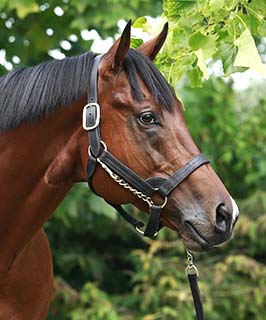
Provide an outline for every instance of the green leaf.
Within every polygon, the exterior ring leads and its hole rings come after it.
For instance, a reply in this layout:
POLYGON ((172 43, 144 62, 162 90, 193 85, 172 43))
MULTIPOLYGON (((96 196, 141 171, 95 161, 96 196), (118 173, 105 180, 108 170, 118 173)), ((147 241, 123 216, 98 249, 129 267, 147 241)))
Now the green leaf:
POLYGON ((232 73, 235 72, 239 71, 243 71, 243 68, 238 67, 234 67, 233 64, 234 63, 237 52, 237 48, 233 43, 225 41, 220 41, 218 44, 218 49, 219 55, 218 53, 217 58, 220 58, 222 61, 223 65, 223 69, 225 76, 227 76, 232 73))
POLYGON ((247 28, 240 36, 239 38, 234 41, 234 43, 238 48, 237 56, 236 57, 233 65, 238 66, 247 67, 259 73, 261 76, 266 75, 266 66, 262 63, 253 38, 249 30, 247 28))
POLYGON ((200 67, 196 67, 189 71, 188 75, 191 83, 191 87, 202 87, 202 73, 200 69, 198 68, 200 67))
POLYGON ((217 10, 221 9, 224 5, 225 1, 223 0, 210 0, 209 5, 212 10, 217 10))
POLYGON ((194 53, 197 57, 198 58, 197 61, 197 65, 200 69, 202 72, 204 76, 208 81, 209 77, 209 76, 206 63, 205 64, 205 60, 203 55, 203 51, 204 50, 200 49, 196 51, 194 51, 194 53))
POLYGON ((256 14, 261 14, 261 19, 263 19, 263 15, 265 18, 266 6, 266 2, 264 1, 256 0, 252 0, 254 1, 250 1, 247 3, 245 5, 248 10, 248 11, 252 11, 258 13, 256 14))
POLYGON ((189 42, 190 47, 195 51, 201 49, 204 57, 205 59, 210 58, 215 51, 216 41, 214 37, 210 35, 207 36, 203 34, 200 32, 196 32, 190 37, 189 42))
POLYGON ((249 14, 239 14, 238 16, 241 18, 248 28, 253 36, 255 35, 259 35, 259 29, 263 21, 264 20, 259 19, 258 16, 251 11, 249 14))
POLYGON ((147 20, 145 17, 139 17, 141 18, 136 19, 133 24, 133 28, 144 28, 142 27, 146 24, 147 20))
POLYGON ((130 46, 133 48, 138 48, 143 42, 143 40, 141 39, 135 38, 131 38, 130 42, 130 46))
POLYGON ((192 53, 188 53, 190 54, 187 54, 177 58, 175 62, 167 69, 165 73, 167 76, 168 81, 172 82, 173 83, 177 83, 178 81, 183 75, 188 73, 188 72, 191 68, 192 64, 196 61, 196 56, 192 53))
POLYGON ((193 10, 194 11, 197 7, 197 1, 195 0, 164 0, 163 3, 164 14, 166 15, 169 20, 170 21, 174 21, 178 19, 181 15, 186 16, 190 16, 193 10))

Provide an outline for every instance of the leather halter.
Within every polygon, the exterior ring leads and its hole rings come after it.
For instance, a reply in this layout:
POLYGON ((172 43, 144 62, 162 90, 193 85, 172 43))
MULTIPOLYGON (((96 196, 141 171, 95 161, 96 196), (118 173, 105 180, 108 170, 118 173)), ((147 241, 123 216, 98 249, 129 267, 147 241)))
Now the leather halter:
POLYGON ((148 222, 143 232, 144 223, 135 219, 124 210, 121 205, 108 204, 113 206, 125 220, 135 227, 138 232, 148 237, 154 237, 162 227, 160 223, 160 215, 163 208, 167 203, 167 198, 170 193, 193 172, 201 166, 210 162, 204 155, 200 154, 196 156, 179 169, 171 176, 167 179, 160 177, 152 177, 145 180, 124 164, 108 151, 105 143, 101 140, 100 131, 100 107, 98 103, 98 67, 102 56, 96 56, 94 60, 89 80, 88 97, 88 104, 84 106, 83 113, 83 128, 87 131, 89 139, 89 158, 87 166, 87 170, 88 182, 93 192, 97 194, 94 189, 92 184, 92 180, 97 164, 99 164, 111 177, 115 181, 120 185, 130 191, 139 198, 148 203, 150 214, 148 222), (155 204, 151 197, 157 193, 165 200, 160 204, 155 204))

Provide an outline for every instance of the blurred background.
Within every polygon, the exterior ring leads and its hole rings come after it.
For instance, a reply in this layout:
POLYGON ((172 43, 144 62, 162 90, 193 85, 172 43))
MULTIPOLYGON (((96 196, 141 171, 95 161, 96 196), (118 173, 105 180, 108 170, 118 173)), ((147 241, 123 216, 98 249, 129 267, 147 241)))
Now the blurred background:
MULTIPOLYGON (((238 203, 241 215, 236 227, 235 237, 227 246, 208 253, 195 254, 195 260, 200 272, 200 285, 208 320, 243 320, 248 319, 265 320, 266 302, 266 107, 265 80, 256 73, 249 72, 226 77, 216 71, 212 63, 209 79, 196 84, 184 73, 178 82, 177 91, 185 105, 185 115, 190 132, 203 153, 211 159, 212 165, 238 203)), ((65 200, 45 226, 53 252, 55 277, 55 293, 48 320, 139 320, 172 320, 176 319, 189 320, 194 319, 194 311, 190 292, 185 273, 186 260, 185 249, 177 233, 164 229, 154 241, 143 239, 118 217, 115 211, 90 192, 83 183, 74 187, 65 200)), ((31 66, 50 59, 80 54, 92 48, 96 52, 106 51, 124 24, 125 20, 147 15, 155 18, 166 12, 166 5, 171 5, 182 1, 136 0, 72 0, 37 1, 31 0, 2 0, 0 4, 0 76, 19 66, 31 66)), ((265 59, 265 38, 257 34, 254 38, 262 59, 265 59)), ((238 6, 251 1, 233 1, 235 6, 245 15, 244 9, 238 6)), ((140 215, 135 208, 129 208, 133 214, 140 215)), ((150 24, 155 26, 157 20, 150 19, 150 24)), ((256 23, 266 27, 263 19, 256 23)), ((216 2, 212 0, 210 3, 227 3, 222 0, 216 2)), ((160 68, 163 60, 158 59, 160 68)))

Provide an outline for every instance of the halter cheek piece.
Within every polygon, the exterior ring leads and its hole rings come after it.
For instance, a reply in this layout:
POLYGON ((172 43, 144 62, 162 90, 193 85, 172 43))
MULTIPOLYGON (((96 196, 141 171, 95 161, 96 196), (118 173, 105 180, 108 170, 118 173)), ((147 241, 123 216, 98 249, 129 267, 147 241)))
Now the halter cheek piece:
POLYGON ((141 199, 149 205, 150 216, 145 230, 143 232, 144 223, 135 219, 124 210, 121 205, 108 204, 113 206, 125 220, 135 227, 138 232, 148 237, 154 237, 159 231, 163 227, 160 223, 160 213, 167 203, 167 196, 184 180, 194 171, 201 166, 210 162, 204 155, 200 154, 196 156, 167 179, 160 177, 153 177, 145 180, 138 175, 109 152, 105 143, 101 140, 99 124, 100 124, 100 107, 98 103, 98 94, 97 90, 98 80, 98 67, 102 56, 97 56, 94 60, 89 80, 88 97, 88 103, 83 110, 83 128, 88 132, 89 142, 89 158, 87 168, 88 183, 93 192, 96 193, 93 187, 92 182, 93 175, 98 164, 109 174, 111 178, 121 186, 130 191, 136 196, 141 199), (160 195, 164 200, 159 204, 155 204, 151 197, 156 193, 160 195))

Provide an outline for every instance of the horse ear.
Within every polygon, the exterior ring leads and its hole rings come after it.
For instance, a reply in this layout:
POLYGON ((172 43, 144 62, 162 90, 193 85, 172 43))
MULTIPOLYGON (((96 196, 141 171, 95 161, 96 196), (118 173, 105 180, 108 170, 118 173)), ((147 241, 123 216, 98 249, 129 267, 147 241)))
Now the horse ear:
POLYGON ((168 31, 168 21, 164 26, 160 34, 156 37, 142 44, 137 50, 139 51, 150 58, 153 61, 160 50, 164 43, 166 39, 168 31))
POLYGON ((112 70, 118 70, 121 68, 123 60, 128 51, 130 47, 130 37, 131 25, 131 21, 130 19, 123 31, 121 37, 117 40, 116 41, 109 50, 104 56, 103 59, 112 70))

